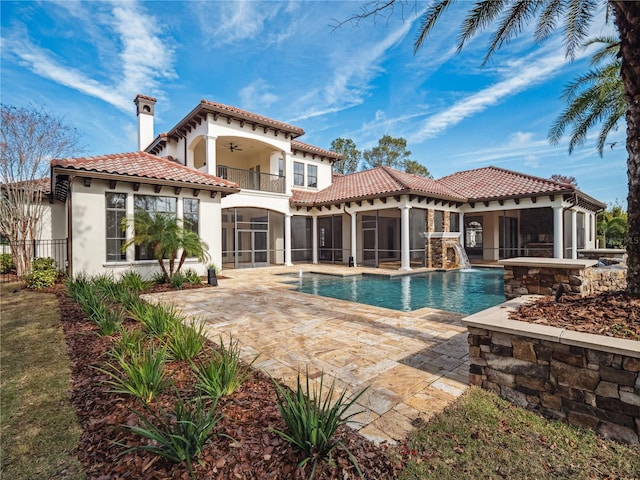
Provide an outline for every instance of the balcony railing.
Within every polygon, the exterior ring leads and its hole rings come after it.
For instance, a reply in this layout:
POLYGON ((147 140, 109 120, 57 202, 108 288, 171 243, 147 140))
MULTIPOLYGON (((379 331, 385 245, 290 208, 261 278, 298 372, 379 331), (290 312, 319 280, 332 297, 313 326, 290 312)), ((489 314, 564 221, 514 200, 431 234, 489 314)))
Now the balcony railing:
POLYGON ((274 193, 285 193, 285 178, 277 175, 268 174, 251 170, 245 170, 219 165, 217 168, 217 176, 238 184, 241 189, 264 191, 274 193))

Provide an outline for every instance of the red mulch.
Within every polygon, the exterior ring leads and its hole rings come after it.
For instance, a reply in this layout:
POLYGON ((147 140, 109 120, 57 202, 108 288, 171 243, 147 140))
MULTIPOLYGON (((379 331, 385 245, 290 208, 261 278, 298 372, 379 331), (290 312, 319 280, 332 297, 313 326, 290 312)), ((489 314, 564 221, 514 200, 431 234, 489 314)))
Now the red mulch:
POLYGON ((518 310, 512 313, 510 318, 531 323, 548 325, 586 333, 636 340, 640 340, 640 298, 634 298, 622 292, 609 292, 585 297, 573 296, 562 296, 557 303, 554 297, 545 297, 531 304, 520 306, 518 310))
MULTIPOLYGON (((96 327, 86 319, 76 304, 64 294, 61 285, 48 290, 58 294, 63 327, 72 364, 73 387, 72 398, 83 431, 78 448, 78 456, 89 478, 99 480, 134 479, 186 479, 190 477, 184 464, 174 464, 154 454, 136 450, 126 453, 126 446, 143 445, 147 441, 123 428, 122 424, 135 425, 138 417, 131 410, 144 411, 141 403, 132 397, 109 392, 104 383, 106 376, 93 367, 102 366, 107 359, 106 353, 110 346, 110 339, 98 336, 96 327)), ((217 408, 224 418, 215 426, 214 432, 231 436, 212 436, 200 457, 202 464, 195 464, 197 479, 303 479, 309 476, 310 470, 297 469, 297 465, 303 458, 301 454, 269 429, 286 429, 277 407, 275 392, 270 379, 255 371, 236 393, 219 401, 217 408)), ((386 448, 374 445, 350 429, 344 428, 339 431, 339 437, 355 457, 366 479, 396 479, 401 465, 387 453, 386 448)), ((317 479, 352 479, 360 478, 344 451, 338 449, 334 455, 335 465, 321 464, 316 474, 317 479)), ((181 396, 189 398, 193 391, 193 376, 186 362, 172 362, 168 365, 181 396)), ((175 390, 170 389, 153 402, 151 408, 168 407, 175 397, 175 390)), ((135 322, 128 319, 124 326, 134 328, 135 322)), ((207 348, 209 352, 215 347, 211 344, 207 348)))

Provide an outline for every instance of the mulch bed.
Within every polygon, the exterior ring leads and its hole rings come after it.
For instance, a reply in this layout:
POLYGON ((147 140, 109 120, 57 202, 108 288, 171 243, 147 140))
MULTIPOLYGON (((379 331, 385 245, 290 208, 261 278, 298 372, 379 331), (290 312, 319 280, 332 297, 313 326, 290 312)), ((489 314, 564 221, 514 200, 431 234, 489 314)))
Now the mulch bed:
MULTIPOLYGON (((97 335, 97 327, 87 320, 75 302, 65 295, 61 285, 48 290, 58 294, 63 328, 72 365, 73 386, 72 401, 83 429, 77 452, 89 478, 97 480, 138 479, 188 479, 189 475, 185 465, 172 463, 154 454, 137 450, 126 452, 127 448, 143 444, 148 441, 123 428, 123 424, 134 425, 139 423, 133 410, 144 411, 142 404, 132 397, 110 392, 104 381, 108 378, 94 367, 104 366, 111 340, 97 335)), ((299 452, 270 430, 286 428, 278 410, 274 388, 270 379, 255 371, 236 393, 219 401, 217 411, 224 416, 214 429, 215 434, 225 434, 231 438, 213 435, 199 458, 203 464, 195 464, 197 479, 307 479, 311 469, 300 469, 296 466, 303 458, 299 452)), ((401 466, 396 455, 390 455, 391 450, 371 443, 349 428, 342 428, 337 435, 356 458, 365 478, 396 479, 401 466)), ((353 479, 360 478, 344 451, 337 449, 334 457, 335 465, 322 463, 316 472, 316 479, 353 479)), ((193 397, 193 375, 187 363, 174 361, 166 364, 174 379, 175 387, 183 398, 193 397)), ((170 389, 152 402, 151 408, 169 408, 175 398, 176 390, 170 389)), ((135 328, 136 322, 128 319, 125 323, 126 328, 135 328)), ((204 356, 216 347, 210 343, 204 356)))
POLYGON ((563 296, 556 302, 555 297, 544 297, 534 303, 520 306, 518 310, 510 315, 510 318, 531 323, 542 324, 587 333, 634 340, 640 340, 640 298, 634 298, 622 292, 609 292, 601 294, 583 297, 575 296, 563 296))

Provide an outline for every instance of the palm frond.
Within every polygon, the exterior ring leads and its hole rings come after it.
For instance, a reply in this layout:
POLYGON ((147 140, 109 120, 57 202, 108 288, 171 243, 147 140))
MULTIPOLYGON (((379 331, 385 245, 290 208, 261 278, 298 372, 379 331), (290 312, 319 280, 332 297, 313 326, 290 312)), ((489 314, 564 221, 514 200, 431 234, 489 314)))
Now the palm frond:
POLYGON ((584 43, 584 47, 586 48, 592 45, 601 44, 601 48, 592 54, 591 63, 593 66, 603 61, 610 60, 616 60, 619 52, 620 42, 618 38, 611 36, 605 36, 603 37, 596 37, 588 40, 584 43))
POLYGON ((467 41, 471 39, 475 34, 484 29, 492 22, 496 19, 508 2, 505 0, 483 0, 476 3, 474 7, 466 16, 462 25, 461 31, 458 37, 458 44, 457 48, 458 52, 462 50, 467 41))
POLYGON ((589 31, 589 26, 599 3, 595 0, 572 0, 567 6, 564 23, 564 38, 566 54, 569 59, 574 60, 576 50, 583 45, 585 38, 589 31))
POLYGON ((549 0, 546 6, 540 14, 534 35, 534 37, 537 42, 541 42, 547 39, 556 28, 558 19, 561 17, 566 3, 561 0, 549 0))
POLYGON ((414 55, 419 50, 431 30, 437 22, 440 17, 444 12, 456 0, 439 0, 428 8, 421 18, 419 33, 417 38, 414 43, 414 55))
POLYGON ((513 3, 511 7, 506 13, 493 36, 483 62, 486 63, 494 52, 498 50, 521 32, 524 26, 534 17, 536 12, 543 4, 543 0, 523 0, 518 2, 513 3))

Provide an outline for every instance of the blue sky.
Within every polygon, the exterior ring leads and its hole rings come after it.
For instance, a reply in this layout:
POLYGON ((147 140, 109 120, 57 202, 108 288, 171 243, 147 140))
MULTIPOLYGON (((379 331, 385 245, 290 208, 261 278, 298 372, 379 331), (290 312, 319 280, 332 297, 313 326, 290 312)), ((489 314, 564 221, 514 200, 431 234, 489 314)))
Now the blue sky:
MULTIPOLYGON (((138 92, 156 97, 155 134, 168 130, 203 99, 231 105, 301 127, 307 132, 300 140, 325 148, 337 137, 352 138, 360 150, 371 148, 383 134, 406 138, 413 158, 426 166, 436 178, 458 171, 493 165, 543 177, 560 174, 576 177, 581 190, 607 203, 618 200, 626 207, 627 184, 624 124, 608 138, 616 145, 598 157, 594 131, 585 145, 569 156, 566 141, 554 147, 547 143, 547 130, 564 106, 560 91, 572 78, 588 69, 589 52, 579 52, 575 62, 567 63, 559 36, 539 46, 525 32, 482 66, 488 34, 478 36, 456 55, 454 42, 467 1, 448 11, 416 56, 412 55, 422 3, 412 3, 388 17, 360 21, 358 26, 347 23, 337 30, 331 26, 359 11, 362 1, 300 2, 170 2, 1 2, 1 94, 4 105, 42 105, 80 129, 88 156, 136 150, 136 120, 133 99, 138 92)), ((604 26, 604 12, 592 25, 592 36, 612 33, 612 25, 604 26)))

